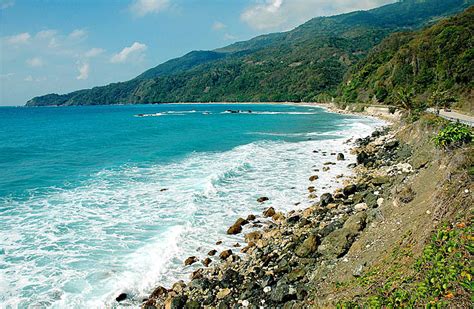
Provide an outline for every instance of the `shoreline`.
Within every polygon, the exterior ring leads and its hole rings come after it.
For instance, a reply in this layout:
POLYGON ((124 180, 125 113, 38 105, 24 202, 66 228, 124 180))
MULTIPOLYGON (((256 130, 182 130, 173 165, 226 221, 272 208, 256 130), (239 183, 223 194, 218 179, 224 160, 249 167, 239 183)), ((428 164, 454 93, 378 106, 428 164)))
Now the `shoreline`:
MULTIPOLYGON (((191 280, 187 283, 180 281, 176 282, 172 287, 166 288, 161 286, 157 287, 143 303, 141 308, 158 308, 167 307, 174 303, 188 304, 190 298, 195 297, 200 298, 194 292, 199 290, 198 294, 207 291, 207 298, 212 297, 213 301, 207 300, 192 301, 194 308, 201 308, 201 305, 217 305, 235 289, 239 290, 239 285, 242 278, 238 275, 243 272, 254 280, 271 280, 267 283, 274 281, 269 277, 276 274, 271 269, 259 274, 254 273, 257 264, 265 264, 273 259, 272 252, 264 252, 272 243, 276 246, 275 251, 289 242, 277 237, 277 241, 272 241, 276 235, 274 231, 282 231, 280 235, 285 234, 288 230, 294 233, 295 225, 299 224, 299 232, 303 235, 304 241, 292 249, 298 258, 305 260, 315 253, 317 245, 320 241, 310 236, 306 237, 305 231, 309 225, 314 223, 313 214, 321 204, 334 210, 334 201, 343 195, 358 176, 358 170, 353 168, 350 175, 347 175, 342 187, 336 188, 334 192, 322 194, 319 202, 299 210, 292 210, 286 213, 282 213, 272 207, 267 208, 261 215, 249 214, 247 218, 239 218, 229 229, 244 229, 245 239, 248 245, 241 249, 239 253, 235 252, 237 248, 231 248, 218 252, 210 252, 209 255, 219 255, 219 260, 208 267, 198 269, 191 274, 191 280), (201 287, 203 279, 206 283, 208 279, 215 282, 217 290, 210 292, 206 285, 201 287), (246 230, 245 225, 255 223, 264 223, 262 228, 246 230), (252 254, 263 250, 263 255, 271 258, 266 262, 262 262, 262 258, 252 254), (190 293, 183 298, 179 295, 189 289, 190 293), (223 280, 236 280, 223 285, 219 283, 223 280), (226 279, 226 275, 232 277, 226 279), (260 279, 254 277, 256 274, 260 279), (236 264, 238 269, 234 269, 236 264)), ((244 307, 251 305, 265 305, 273 301, 272 305, 276 305, 281 301, 286 300, 285 296, 277 295, 272 296, 271 288, 267 286, 260 292, 262 297, 269 295, 271 299, 260 304, 251 303, 241 299, 237 302, 226 303, 226 307, 235 304, 244 307)), ((342 227, 338 222, 341 213, 326 217, 318 221, 326 222, 324 227, 326 236, 342 227)), ((353 217, 358 218, 359 211, 347 208, 342 213, 352 213, 349 218, 353 217)), ((187 257, 186 262, 193 263, 199 262, 196 257, 187 257)), ((381 132, 374 128, 369 137, 358 138, 362 140, 367 139, 376 132, 381 132)), ((298 293, 296 289, 290 298, 295 299, 298 293)), ((303 263, 318 263, 307 260, 303 263)), ((387 133, 386 125, 382 130, 387 133)), ((344 159, 341 164, 348 164, 344 159)))
MULTIPOLYGON (((272 207, 269 208, 264 211, 263 215, 257 215, 249 214, 247 219, 241 218, 238 219, 235 224, 230 227, 229 230, 233 228, 240 230, 244 229, 242 235, 246 234, 244 238, 248 244, 247 234, 254 234, 263 233, 268 227, 272 227, 275 223, 279 225, 278 221, 282 221, 296 213, 303 213, 313 206, 308 206, 306 207, 282 213, 272 207), (250 223, 252 224, 263 225, 262 227, 249 229, 243 226, 250 223)), ((230 259, 231 263, 240 261, 241 257, 248 257, 249 245, 240 250, 240 248, 229 248, 221 252, 219 257, 220 261, 212 262, 213 266, 207 267, 204 269, 208 270, 221 265, 228 265, 227 260, 230 259), (230 255, 226 258, 222 258, 222 255, 226 256, 228 254, 230 255), (241 252, 237 253, 235 249, 237 249, 241 252)), ((345 173, 343 183, 336 186, 335 192, 342 192, 343 188, 357 177, 356 172, 352 167, 347 175, 345 173)), ((335 112, 335 110, 329 108, 329 106, 316 103, 277 103, 284 105, 290 105, 323 108, 329 112, 335 112)), ((156 298, 157 290, 162 291, 166 290, 169 291, 173 290, 177 285, 186 286, 183 281, 177 281, 169 290, 159 286, 151 295, 143 307, 146 308, 150 305, 155 306, 150 303, 150 299, 156 298)), ((191 256, 189 257, 181 257, 190 265, 199 262, 203 262, 206 267, 211 261, 208 256, 207 259, 191 256)), ((374 118, 384 121, 383 128, 386 128, 388 124, 386 120, 379 117, 375 117, 370 115, 361 115, 361 113, 347 112, 339 112, 342 114, 349 114, 365 118, 374 118)), ((194 280, 202 277, 202 268, 199 268, 191 274, 191 279, 194 280)), ((378 130, 377 126, 373 126, 369 135, 378 130)), ((312 193, 311 182, 308 188, 310 197, 312 193)), ((348 161, 343 159, 339 164, 347 164, 348 161)), ((329 162, 315 162, 322 166, 329 162)), ((331 162, 332 157, 328 156, 327 159, 331 162)), ((338 176, 331 181, 336 182, 338 176)), ((365 136, 361 136, 359 139, 367 138, 365 136)), ((350 153, 352 148, 347 150, 350 153)), ((228 103, 220 103, 223 104, 228 105, 228 103)), ((247 103, 251 105, 256 103, 247 103)), ((307 200, 312 201, 309 197, 307 200)), ((207 103, 211 105, 215 103, 207 103)), ((215 253, 220 254, 216 250, 215 253)), ((356 163, 351 164, 356 166, 356 163)), ((120 296, 124 297, 124 295, 118 295, 120 296)))

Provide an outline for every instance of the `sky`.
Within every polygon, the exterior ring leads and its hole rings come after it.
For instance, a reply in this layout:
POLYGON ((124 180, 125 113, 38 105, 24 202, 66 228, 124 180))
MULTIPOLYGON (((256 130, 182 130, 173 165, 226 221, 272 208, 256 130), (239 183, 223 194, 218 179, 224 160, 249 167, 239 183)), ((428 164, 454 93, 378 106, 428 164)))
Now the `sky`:
POLYGON ((170 59, 181 56, 193 50, 210 50, 221 47, 262 34, 289 30, 314 17, 332 15, 357 10, 373 8, 390 3, 396 0, 0 0, 0 105, 24 105, 31 97, 52 93, 62 94, 72 91, 131 79, 146 70, 170 59))

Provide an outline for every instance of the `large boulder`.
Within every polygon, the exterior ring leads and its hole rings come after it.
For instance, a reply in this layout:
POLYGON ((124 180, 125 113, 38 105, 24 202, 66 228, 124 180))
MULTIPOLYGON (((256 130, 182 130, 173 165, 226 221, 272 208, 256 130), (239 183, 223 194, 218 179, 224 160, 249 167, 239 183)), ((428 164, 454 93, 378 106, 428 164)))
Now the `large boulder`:
POLYGON ((238 218, 234 224, 227 230, 227 234, 232 235, 240 233, 242 230, 242 226, 248 224, 248 221, 242 218, 238 218))
POLYGON ((184 262, 184 265, 187 266, 191 265, 197 262, 198 260, 196 256, 192 256, 188 257, 184 262))
POLYGON ((345 160, 344 154, 342 153, 338 153, 336 159, 341 161, 344 160, 345 160))
POLYGON ((353 216, 348 219, 342 228, 334 231, 324 238, 321 244, 318 248, 318 253, 327 258, 339 258, 345 255, 360 232, 364 228, 366 223, 367 215, 365 212, 361 212, 353 216))
POLYGON ((316 252, 318 246, 318 242, 319 240, 317 236, 313 234, 311 234, 299 245, 295 252, 297 256, 302 257, 307 257, 311 255, 316 252))
POLYGON ((275 209, 272 207, 270 207, 264 211, 263 214, 264 217, 271 217, 276 214, 275 209))

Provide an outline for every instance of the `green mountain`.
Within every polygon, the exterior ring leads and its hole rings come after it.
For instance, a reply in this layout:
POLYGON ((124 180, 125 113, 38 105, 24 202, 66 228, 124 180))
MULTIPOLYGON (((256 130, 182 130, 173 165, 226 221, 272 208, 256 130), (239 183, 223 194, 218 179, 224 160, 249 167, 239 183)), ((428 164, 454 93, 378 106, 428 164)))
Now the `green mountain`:
POLYGON ((339 86, 349 69, 367 56, 369 51, 392 32, 417 29, 433 23, 443 17, 458 13, 474 3, 474 0, 406 0, 367 11, 361 11, 329 17, 314 18, 291 31, 260 36, 244 42, 240 42, 212 51, 194 51, 182 57, 168 61, 149 70, 129 81, 78 91, 63 95, 51 94, 34 98, 27 102, 28 106, 63 105, 90 105, 128 103, 233 101, 312 101, 330 95, 336 95, 339 86))
POLYGON ((439 22, 433 26, 418 32, 405 32, 392 34, 370 52, 368 56, 350 69, 340 90, 340 94, 344 102, 353 102, 376 101, 389 104, 397 100, 397 92, 403 89, 412 89, 419 99, 428 102, 432 93, 447 93, 461 103, 472 102, 474 85, 474 7, 471 7, 464 12, 454 17, 439 22))

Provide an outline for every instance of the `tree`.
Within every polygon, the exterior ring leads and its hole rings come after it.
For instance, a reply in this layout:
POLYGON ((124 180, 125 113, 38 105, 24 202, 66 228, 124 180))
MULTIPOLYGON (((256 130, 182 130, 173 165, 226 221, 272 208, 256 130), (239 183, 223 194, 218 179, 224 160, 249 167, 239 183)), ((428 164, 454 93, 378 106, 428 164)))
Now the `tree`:
POLYGON ((407 111, 409 117, 412 113, 415 107, 413 97, 414 99, 414 91, 412 88, 408 90, 406 89, 402 89, 398 91, 397 96, 397 105, 401 108, 407 111))

